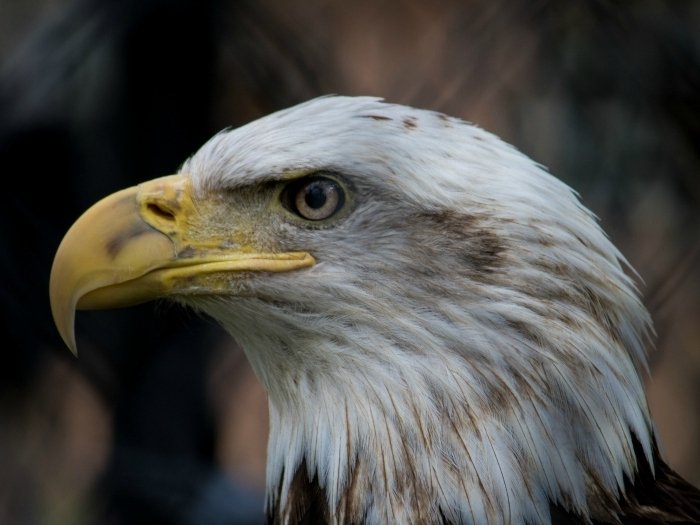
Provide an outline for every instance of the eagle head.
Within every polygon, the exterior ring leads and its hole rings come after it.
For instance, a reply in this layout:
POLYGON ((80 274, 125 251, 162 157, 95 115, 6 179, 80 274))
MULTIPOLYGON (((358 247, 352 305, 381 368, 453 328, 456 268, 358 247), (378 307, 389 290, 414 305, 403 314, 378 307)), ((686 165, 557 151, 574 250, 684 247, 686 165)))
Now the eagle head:
POLYGON ((642 382, 651 323, 622 257, 570 188, 513 147, 472 124, 435 112, 386 103, 374 97, 322 97, 215 135, 174 174, 118 192, 95 204, 70 228, 58 250, 51 275, 51 303, 56 323, 68 346, 75 351, 74 310, 123 306, 163 297, 203 312, 217 320, 240 343, 269 396, 270 420, 267 477, 267 511, 272 523, 292 523, 310 513, 328 523, 389 523, 550 524, 554 507, 580 519, 616 522, 626 482, 635 478, 640 460, 653 466, 654 440, 642 382))

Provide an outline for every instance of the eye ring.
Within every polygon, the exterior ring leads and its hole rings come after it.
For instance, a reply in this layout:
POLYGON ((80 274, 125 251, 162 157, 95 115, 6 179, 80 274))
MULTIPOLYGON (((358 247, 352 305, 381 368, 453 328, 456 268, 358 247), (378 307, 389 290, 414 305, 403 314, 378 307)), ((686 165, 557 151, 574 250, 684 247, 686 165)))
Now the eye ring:
POLYGON ((307 177, 294 181, 285 188, 282 195, 282 201, 285 207, 302 218, 312 222, 320 221, 330 218, 343 207, 345 200, 344 192, 340 184, 331 178, 318 176, 307 177))

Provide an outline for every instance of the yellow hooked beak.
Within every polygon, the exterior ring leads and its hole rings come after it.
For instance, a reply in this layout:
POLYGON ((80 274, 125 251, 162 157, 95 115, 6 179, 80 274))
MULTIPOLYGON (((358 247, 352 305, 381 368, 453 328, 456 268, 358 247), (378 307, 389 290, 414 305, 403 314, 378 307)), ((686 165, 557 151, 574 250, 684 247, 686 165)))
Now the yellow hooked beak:
POLYGON ((53 317, 61 336, 73 353, 77 353, 74 329, 75 310, 111 308, 133 305, 161 297, 178 294, 227 294, 232 273, 245 271, 284 272, 312 266, 316 260, 307 252, 268 253, 255 251, 251 246, 240 246, 234 250, 228 248, 230 240, 191 226, 207 218, 206 202, 194 202, 188 177, 174 174, 123 190, 104 198, 85 212, 68 231, 57 250, 50 277, 50 298, 53 317))

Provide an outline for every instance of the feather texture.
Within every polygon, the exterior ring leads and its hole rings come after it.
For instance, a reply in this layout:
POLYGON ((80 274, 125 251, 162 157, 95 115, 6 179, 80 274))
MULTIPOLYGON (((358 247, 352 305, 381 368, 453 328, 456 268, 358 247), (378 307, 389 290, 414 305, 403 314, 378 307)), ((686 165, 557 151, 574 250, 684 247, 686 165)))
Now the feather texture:
POLYGON ((571 189, 505 142, 471 124, 434 112, 385 103, 375 98, 323 97, 216 136, 183 165, 181 172, 189 175, 201 199, 220 192, 253 191, 300 173, 334 173, 350 187, 349 212, 328 227, 310 228, 282 220, 266 227, 279 249, 311 251, 319 264, 302 272, 249 278, 233 296, 192 296, 182 300, 213 316, 239 341, 269 394, 271 430, 268 453, 268 514, 271 523, 461 523, 465 524, 642 523, 699 519, 697 493, 670 471, 658 456, 642 382, 652 327, 624 260, 571 189), (676 497, 692 502, 671 509, 676 497))

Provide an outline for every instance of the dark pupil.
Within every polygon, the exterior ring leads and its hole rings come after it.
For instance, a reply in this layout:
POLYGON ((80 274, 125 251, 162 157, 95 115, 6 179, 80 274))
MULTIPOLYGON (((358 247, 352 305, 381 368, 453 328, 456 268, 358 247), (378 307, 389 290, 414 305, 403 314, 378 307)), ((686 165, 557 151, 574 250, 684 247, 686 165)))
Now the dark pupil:
POLYGON ((325 203, 327 199, 326 193, 324 187, 320 184, 316 183, 311 185, 306 189, 305 194, 305 201, 308 206, 312 209, 318 209, 322 207, 325 203))

